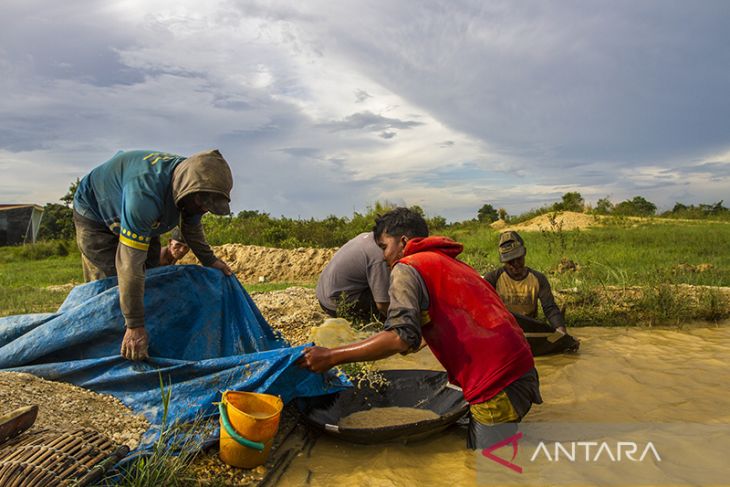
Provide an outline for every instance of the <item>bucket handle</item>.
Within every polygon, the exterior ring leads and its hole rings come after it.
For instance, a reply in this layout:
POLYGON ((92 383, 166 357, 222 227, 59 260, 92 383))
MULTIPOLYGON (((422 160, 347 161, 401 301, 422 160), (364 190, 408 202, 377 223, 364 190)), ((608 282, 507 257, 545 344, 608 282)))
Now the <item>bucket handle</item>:
POLYGON ((265 445, 261 442, 254 442, 243 437, 234 429, 229 420, 226 405, 221 401, 218 405, 219 411, 222 421, 223 426, 228 434, 238 443, 246 447, 254 449, 260 452, 264 451, 265 445))

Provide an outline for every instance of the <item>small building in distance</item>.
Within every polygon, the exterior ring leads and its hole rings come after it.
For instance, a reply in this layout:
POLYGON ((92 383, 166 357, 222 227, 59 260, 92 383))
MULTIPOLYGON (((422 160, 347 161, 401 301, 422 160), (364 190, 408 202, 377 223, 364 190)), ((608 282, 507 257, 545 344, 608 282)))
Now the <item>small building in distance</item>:
POLYGON ((43 207, 35 204, 0 204, 0 246, 15 245, 29 243, 35 243, 43 214, 43 207))

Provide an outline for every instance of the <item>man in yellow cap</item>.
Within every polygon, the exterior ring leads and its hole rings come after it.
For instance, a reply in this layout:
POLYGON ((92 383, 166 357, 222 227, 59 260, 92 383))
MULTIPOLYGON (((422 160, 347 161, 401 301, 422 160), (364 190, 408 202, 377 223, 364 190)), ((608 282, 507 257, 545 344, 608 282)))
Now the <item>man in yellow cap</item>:
POLYGON ((555 302, 548 280, 543 274, 530 268, 525 265, 526 248, 520 235, 514 231, 505 231, 500 236, 498 251, 503 267, 487 274, 484 277, 495 289, 508 309, 512 312, 535 318, 537 314, 537 302, 540 301, 544 313, 551 326, 562 333, 566 333, 565 321, 562 313, 555 302))
POLYGON ((121 345, 121 355, 128 359, 141 360, 148 357, 148 337, 145 329, 144 308, 145 269, 160 266, 160 245, 159 236, 179 225, 184 240, 203 265, 218 269, 228 276, 232 273, 228 265, 216 257, 206 241, 201 222, 202 215, 208 212, 220 215, 230 214, 229 203, 233 180, 228 164, 218 150, 201 152, 188 157, 153 151, 136 150, 119 152, 108 161, 97 167, 82 179, 74 197, 74 221, 78 246, 81 250, 84 277, 87 282, 118 275, 120 308, 124 317, 126 330, 121 345))

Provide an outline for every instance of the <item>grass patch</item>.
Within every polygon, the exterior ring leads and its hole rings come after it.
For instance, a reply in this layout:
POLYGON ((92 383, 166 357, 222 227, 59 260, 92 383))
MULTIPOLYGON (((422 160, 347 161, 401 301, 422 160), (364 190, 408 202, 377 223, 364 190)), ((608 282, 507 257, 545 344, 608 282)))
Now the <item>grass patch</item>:
POLYGON ((57 241, 12 247, 0 247, 0 316, 30 313, 55 312, 68 294, 70 288, 50 287, 84 282, 80 256, 75 244, 71 245, 67 242, 57 241))
MULTIPOLYGON (((646 285, 656 282, 658 277, 671 284, 679 284, 730 286, 730 253, 722 251, 730 239, 730 225, 722 223, 669 223, 637 222, 625 219, 612 219, 612 225, 581 230, 549 232, 522 232, 528 252, 526 257, 527 265, 548 274, 554 287, 575 287, 584 282, 596 285, 646 285), (580 266, 580 272, 559 274, 555 273, 563 257, 572 260, 580 266), (704 272, 694 272, 681 264, 692 266, 710 264, 704 272)), ((449 235, 465 244, 462 259, 483 273, 501 265, 497 256, 498 233, 484 224, 451 231, 449 235)))
POLYGON ((699 318, 707 321, 716 322, 730 318, 730 299, 717 289, 707 288, 702 288, 699 298, 699 318))
POLYGON ((53 241, 21 246, 7 247, 0 247, 0 287, 9 288, 27 286, 39 288, 55 285, 60 285, 72 282, 78 283, 83 282, 83 276, 80 253, 74 244, 62 241, 53 241))
POLYGON ((163 413, 159 437, 147 455, 142 455, 127 464, 118 472, 106 479, 104 485, 109 486, 132 487, 165 486, 176 487, 190 484, 184 478, 192 461, 202 448, 203 442, 212 431, 214 427, 214 423, 199 417, 189 423, 170 422, 168 416, 169 406, 171 399, 171 387, 165 387, 160 375, 160 388, 163 413))
POLYGON ((250 293, 259 292, 268 292, 282 290, 291 287, 297 287, 314 288, 317 283, 308 282, 304 283, 296 282, 298 283, 280 282, 267 282, 265 283, 257 283, 243 284, 246 291, 250 293))
POLYGON ((69 291, 51 291, 28 286, 14 287, 8 287, 0 286, 0 316, 6 316, 33 313, 42 313, 55 312, 67 297, 69 291))
MULTIPOLYGON (((607 225, 588 229, 566 231, 558 226, 539 232, 521 232, 528 250, 526 259, 527 265, 547 275, 560 306, 567 305, 566 319, 568 326, 596 326, 677 325, 689 320, 718 321, 730 317, 730 304, 725 294, 715 286, 730 286, 730 254, 721 250, 730 239, 730 224, 703 221, 675 222, 621 218, 610 218, 607 225), (577 263, 577 271, 560 272, 561 261, 566 259, 577 263), (693 292, 688 292, 682 285, 696 286, 693 292)), ((448 235, 466 245, 461 258, 483 274, 500 266, 497 250, 499 232, 483 224, 471 224, 452 229, 448 235)))
POLYGON ((555 299, 567 306, 566 321, 569 326, 679 326, 692 321, 703 321, 718 322, 730 317, 730 292, 722 288, 707 286, 672 285, 663 283, 655 283, 650 285, 625 287, 610 286, 587 289, 578 289, 558 293, 555 299))
POLYGON ((692 318, 692 311, 689 300, 676 287, 663 283, 657 285, 648 287, 644 289, 638 304, 641 314, 645 315, 647 323, 652 326, 657 325, 678 325, 692 318))
POLYGON ((45 241, 32 244, 13 246, 0 247, 0 264, 15 262, 25 262, 29 260, 40 260, 52 257, 64 257, 74 253, 79 254, 75 243, 71 241, 55 240, 57 241, 45 241))

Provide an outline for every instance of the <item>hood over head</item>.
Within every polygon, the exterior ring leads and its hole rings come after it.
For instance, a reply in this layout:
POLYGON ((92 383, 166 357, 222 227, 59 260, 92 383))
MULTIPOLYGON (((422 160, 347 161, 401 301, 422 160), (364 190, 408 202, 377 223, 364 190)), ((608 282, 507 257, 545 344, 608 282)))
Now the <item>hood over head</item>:
POLYGON ((175 204, 179 206, 182 199, 187 195, 201 192, 219 195, 225 199, 226 203, 230 202, 230 194, 233 184, 232 174, 229 165, 217 149, 196 153, 183 161, 174 169, 172 181, 172 193, 175 204))
POLYGON ((435 251, 440 252, 450 257, 454 258, 463 251, 463 244, 455 241, 447 237, 441 236, 432 236, 428 237, 421 237, 410 239, 406 244, 404 251, 404 256, 426 251, 435 251))

